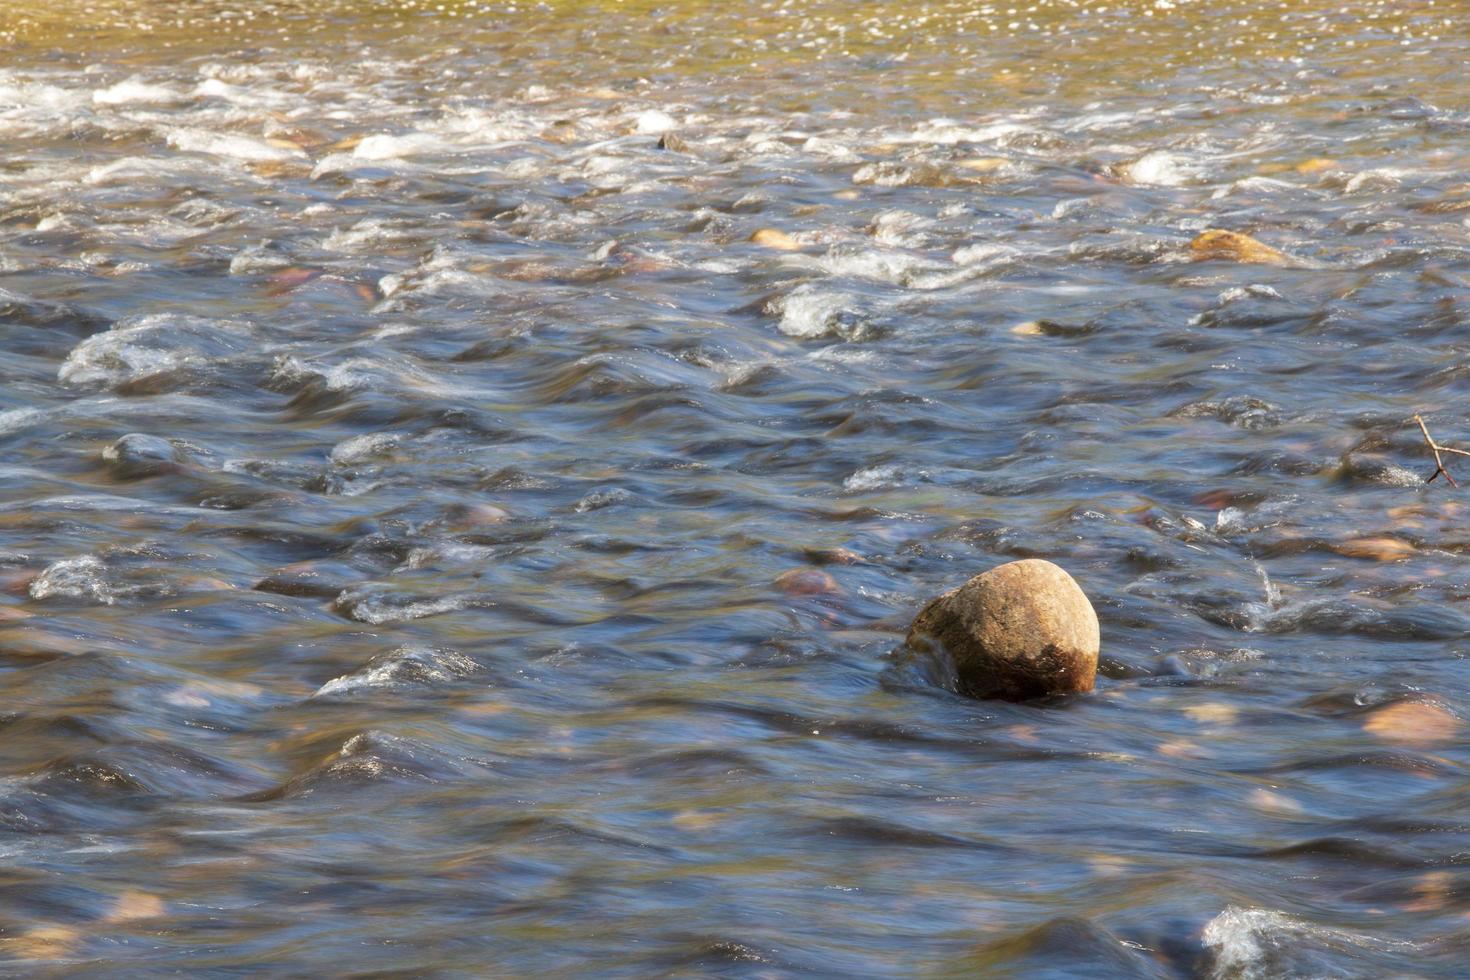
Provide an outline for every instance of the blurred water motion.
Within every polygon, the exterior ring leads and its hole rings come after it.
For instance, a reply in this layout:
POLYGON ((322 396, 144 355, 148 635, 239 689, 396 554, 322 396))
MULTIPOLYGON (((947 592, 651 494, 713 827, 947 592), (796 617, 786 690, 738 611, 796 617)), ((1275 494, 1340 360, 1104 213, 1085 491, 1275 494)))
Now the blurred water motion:
POLYGON ((1468 445, 1464 327, 1470 314, 1470 17, 1448 3, 702 3, 0 2, 0 468, 0 954, 15 971, 673 976, 1457 976, 1470 944, 1466 801, 1470 498, 1437 481, 1414 413, 1446 444, 1468 445), (1103 622, 1105 673, 1094 696, 1036 706, 967 701, 898 646, 921 601, 1000 561, 1034 555, 1059 561, 1085 585, 1103 622), (1251 234, 1279 257, 1247 264, 1189 246, 1207 228, 1251 234))

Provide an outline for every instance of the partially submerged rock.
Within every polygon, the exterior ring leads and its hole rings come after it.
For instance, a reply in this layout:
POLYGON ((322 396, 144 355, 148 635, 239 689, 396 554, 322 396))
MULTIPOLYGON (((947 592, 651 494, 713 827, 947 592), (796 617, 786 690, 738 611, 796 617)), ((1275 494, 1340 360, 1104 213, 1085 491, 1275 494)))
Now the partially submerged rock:
POLYGON ((1195 261, 1221 260, 1282 266, 1293 264, 1291 257, 1245 234, 1218 229, 1207 229, 1190 242, 1190 251, 1195 261))
POLYGON ((131 433, 121 437, 102 451, 102 458, 114 476, 120 479, 138 479, 179 471, 185 463, 185 457, 172 443, 159 437, 138 433, 131 433))
POLYGON ((1089 600, 1071 576, 1057 565, 1044 560, 1030 559, 1003 564, 932 600, 917 616, 908 635, 909 646, 923 651, 936 643, 954 659, 959 692, 972 697, 1020 700, 1048 695, 1085 692, 1094 688, 1100 642, 1099 623, 1089 600))
POLYGON ((756 231, 749 239, 752 243, 762 247, 785 251, 790 251, 800 249, 801 245, 793 236, 782 230, 771 228, 764 228, 756 231))

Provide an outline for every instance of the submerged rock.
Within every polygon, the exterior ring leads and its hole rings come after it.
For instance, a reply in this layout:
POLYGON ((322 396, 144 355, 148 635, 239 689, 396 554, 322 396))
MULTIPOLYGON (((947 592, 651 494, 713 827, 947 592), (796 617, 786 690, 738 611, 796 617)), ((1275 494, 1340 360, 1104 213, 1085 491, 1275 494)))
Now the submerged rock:
POLYGON ((828 573, 818 569, 802 568, 789 570, 776 578, 774 584, 777 589, 791 596, 832 595, 841 591, 836 579, 828 573))
POLYGON ((1219 229, 1207 229, 1190 242, 1190 251, 1195 261, 1221 260, 1282 266, 1292 264, 1293 260, 1285 254, 1247 235, 1219 229))
POLYGON ((1094 688, 1100 642, 1098 619, 1088 599, 1069 573, 1046 560, 1030 559, 1006 563, 976 576, 963 585, 932 600, 917 616, 907 637, 910 646, 923 651, 937 643, 955 660, 959 692, 974 697, 1019 700, 1053 694, 1087 692, 1094 688))

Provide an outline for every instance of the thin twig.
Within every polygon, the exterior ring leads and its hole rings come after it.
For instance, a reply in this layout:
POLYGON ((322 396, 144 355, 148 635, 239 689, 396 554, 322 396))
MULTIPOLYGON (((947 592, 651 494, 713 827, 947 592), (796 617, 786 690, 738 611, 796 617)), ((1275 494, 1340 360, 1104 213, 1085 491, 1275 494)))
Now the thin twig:
POLYGON ((1436 464, 1436 471, 1427 478, 1426 483, 1431 483, 1442 474, 1450 486, 1458 488, 1458 484, 1445 467, 1440 453, 1445 452, 1460 455, 1470 456, 1470 451, 1462 450, 1441 446, 1435 442, 1421 416, 1417 414, 1413 417, 1420 428, 1426 442, 1433 453, 1436 464))

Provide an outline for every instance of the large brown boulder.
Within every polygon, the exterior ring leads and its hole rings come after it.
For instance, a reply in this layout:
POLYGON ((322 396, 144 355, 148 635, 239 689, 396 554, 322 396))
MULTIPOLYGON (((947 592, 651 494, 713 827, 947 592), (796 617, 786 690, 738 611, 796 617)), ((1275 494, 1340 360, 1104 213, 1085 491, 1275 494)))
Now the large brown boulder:
POLYGON ((1054 694, 1088 692, 1094 687, 1100 642, 1098 619, 1089 601, 1074 579, 1057 565, 1044 560, 1030 559, 1003 564, 970 579, 967 583, 932 600, 917 616, 908 635, 909 646, 922 651, 938 644, 954 659, 960 692, 973 697, 1020 700, 1054 694))

